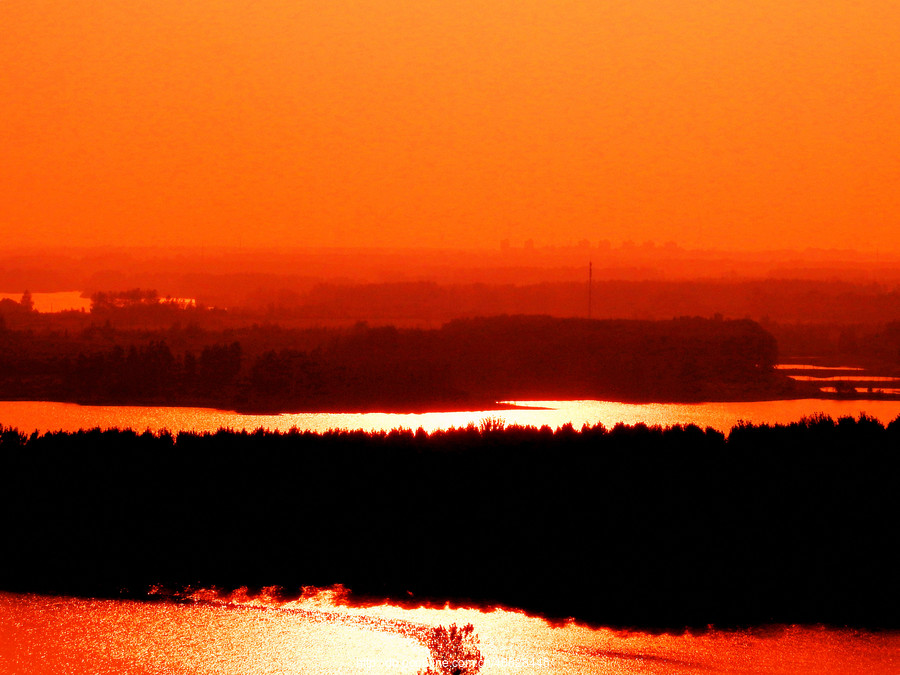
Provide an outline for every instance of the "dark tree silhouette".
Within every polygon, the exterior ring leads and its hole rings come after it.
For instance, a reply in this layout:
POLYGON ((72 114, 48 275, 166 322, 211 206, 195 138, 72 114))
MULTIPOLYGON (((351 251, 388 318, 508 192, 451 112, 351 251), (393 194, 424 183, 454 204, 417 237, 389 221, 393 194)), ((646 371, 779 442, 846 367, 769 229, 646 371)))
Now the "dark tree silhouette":
POLYGON ((361 597, 427 601, 501 604, 556 618, 572 617, 599 625, 673 628, 797 623, 900 628, 900 554, 892 537, 900 510, 900 417, 886 427, 874 419, 818 417, 787 425, 737 425, 728 436, 708 428, 632 426, 543 429, 486 425, 439 432, 236 432, 159 434, 114 430, 28 435, 0 428, 0 523, 6 554, 0 557, 0 588, 13 591, 117 596, 125 589, 138 598, 149 585, 235 588, 279 585, 288 590, 341 583, 361 597))
POLYGON ((34 310, 34 304, 32 296, 29 290, 26 289, 23 294, 21 298, 20 303, 24 310, 30 312, 34 310))

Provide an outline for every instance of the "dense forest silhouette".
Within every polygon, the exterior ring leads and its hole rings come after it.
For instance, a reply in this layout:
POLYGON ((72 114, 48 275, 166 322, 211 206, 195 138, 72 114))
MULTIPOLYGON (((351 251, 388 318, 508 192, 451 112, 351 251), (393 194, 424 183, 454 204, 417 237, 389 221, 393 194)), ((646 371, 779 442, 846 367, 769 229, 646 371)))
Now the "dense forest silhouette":
POLYGON ((692 427, 505 428, 496 420, 451 431, 331 432, 237 432, 158 434, 114 430, 26 435, 10 428, 0 431, 0 515, 6 551, 0 560, 0 589, 30 592, 143 597, 148 588, 278 586, 298 592, 302 586, 343 584, 359 597, 417 604, 447 601, 518 607, 556 620, 571 616, 596 625, 666 628, 796 623, 900 629, 900 553, 894 543, 900 496, 895 484, 900 466, 900 418, 886 426, 868 417, 832 419, 820 416, 789 425, 738 425, 728 434, 692 427))
POLYGON ((173 405, 190 404, 259 411, 308 410, 449 409, 507 400, 601 398, 636 401, 747 400, 801 395, 806 389, 774 371, 778 349, 773 337, 753 321, 688 318, 664 321, 562 319, 545 316, 502 316, 455 320, 434 331, 359 324, 348 328, 292 330, 272 326, 211 333, 192 327, 175 326, 166 331, 131 332, 94 326, 76 335, 36 335, 27 331, 0 330, 0 397, 8 399, 61 400, 88 403, 173 405))

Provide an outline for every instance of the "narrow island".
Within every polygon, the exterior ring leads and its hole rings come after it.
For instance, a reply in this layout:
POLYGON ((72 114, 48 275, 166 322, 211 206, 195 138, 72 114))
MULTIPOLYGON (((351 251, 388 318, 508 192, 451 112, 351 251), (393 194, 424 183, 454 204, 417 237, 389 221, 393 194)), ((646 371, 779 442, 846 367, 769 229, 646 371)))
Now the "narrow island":
POLYGON ((247 412, 354 411, 416 412, 497 408, 500 401, 598 399, 631 402, 681 402, 759 400, 806 397, 818 391, 776 370, 777 346, 774 337, 753 320, 682 318, 664 321, 574 319, 545 316, 507 315, 449 321, 436 330, 357 324, 351 327, 288 329, 275 325, 256 325, 216 331, 178 323, 165 330, 129 330, 93 324, 76 333, 0 329, 0 399, 64 401, 84 404, 198 406, 247 412))

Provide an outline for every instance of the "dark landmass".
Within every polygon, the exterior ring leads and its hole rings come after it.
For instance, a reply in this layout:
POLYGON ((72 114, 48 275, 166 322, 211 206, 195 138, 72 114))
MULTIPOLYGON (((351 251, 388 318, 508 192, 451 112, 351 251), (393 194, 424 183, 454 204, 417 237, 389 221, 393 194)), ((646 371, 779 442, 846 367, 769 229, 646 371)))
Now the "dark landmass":
MULTIPOLYGON (((234 251, 205 256, 143 257, 131 254, 52 260, 85 273, 107 266, 132 272, 90 276, 93 284, 154 279, 162 283, 166 295, 141 288, 93 291, 91 311, 40 313, 29 308, 29 301, 0 300, 0 397, 110 404, 206 406, 247 412, 459 410, 493 406, 495 401, 587 397, 634 402, 814 398, 894 400, 900 398, 900 387, 865 379, 871 375, 900 377, 900 274, 859 257, 843 266, 825 256, 821 270, 776 256, 769 271, 785 278, 703 277, 724 263, 713 255, 670 248, 626 247, 611 252, 607 261, 697 264, 696 279, 630 276, 620 267, 595 266, 591 293, 577 268, 558 267, 582 254, 578 248, 534 252, 514 251, 472 257, 440 251, 421 255, 381 252, 362 259, 359 279, 334 277, 360 256, 350 252, 271 255, 253 254, 244 259, 234 251), (678 334, 673 317, 699 316, 756 323, 776 340, 781 362, 864 367, 857 382, 789 382, 785 373, 765 374, 765 366, 752 373, 734 362, 705 372, 671 344, 716 353, 720 346, 678 334), (558 343, 554 329, 513 326, 512 317, 554 318, 574 343, 586 341, 570 328, 588 313, 588 296, 595 327, 632 324, 621 362, 594 368, 601 352, 572 343, 570 362, 524 342, 523 332, 558 343), (496 340, 462 339, 468 353, 451 340, 449 327, 462 325, 496 340), (660 328, 650 328, 645 339, 635 333, 659 320, 675 342, 661 345, 660 328), (527 359, 545 358, 553 377, 527 369, 527 359), (503 279, 529 259, 535 266, 516 283, 503 279), (477 325, 490 315, 507 317, 500 329, 477 325), (480 372, 450 363, 450 354, 480 365, 480 372), (647 369, 655 369, 666 382, 648 383, 647 369), (392 277, 389 270, 402 263, 411 274, 392 277), (215 297, 239 304, 226 308, 209 304, 215 297), (520 358, 520 374, 500 373, 520 358), (428 269, 441 281, 419 279, 428 269), (297 264, 310 275, 300 284, 297 264), (592 367, 604 380, 591 380, 592 367), (184 268, 182 282, 171 275, 184 268), (683 376, 672 382, 673 368, 683 376)), ((29 278, 28 268, 9 269, 8 278, 29 278)), ((10 264, 38 264, 41 260, 24 258, 10 264)), ((753 270, 751 255, 739 269, 753 270)))
POLYGON ((556 620, 568 617, 603 626, 672 629, 781 624, 823 624, 874 629, 900 629, 900 551, 895 542, 900 503, 900 417, 886 427, 870 418, 832 420, 823 416, 786 426, 738 426, 728 435, 695 427, 535 428, 503 428, 488 419, 478 428, 436 432, 235 433, 159 435, 112 430, 25 436, 9 428, 0 432, 0 523, 4 536, 0 589, 21 592, 143 598, 149 588, 252 588, 344 585, 359 597, 408 603, 449 602, 517 607, 556 620))
MULTIPOLYGON (((524 261, 525 252, 511 253, 510 261, 475 256, 468 262, 485 268, 466 268, 465 256, 379 254, 279 255, 266 256, 229 254, 144 259, 125 253, 81 260, 82 272, 107 266, 126 271, 73 277, 79 285, 43 286, 45 290, 82 288, 95 299, 91 311, 34 312, 15 300, 0 300, 0 329, 31 332, 35 337, 62 336, 88 343, 79 348, 86 353, 101 342, 125 348, 145 341, 137 335, 152 333, 154 341, 166 340, 174 352, 239 340, 247 353, 255 357, 248 333, 256 327, 308 332, 307 339, 269 340, 269 348, 309 350, 324 341, 312 337, 317 329, 348 329, 364 321, 371 327, 438 329, 452 320, 501 315, 545 315, 560 318, 585 318, 604 319, 667 320, 685 315, 755 320, 777 340, 782 361, 817 359, 826 364, 863 366, 878 374, 900 374, 900 266, 861 260, 819 269, 775 258, 768 269, 759 261, 738 268, 746 274, 710 276, 710 269, 722 269, 710 256, 691 257, 688 252, 618 251, 612 256, 670 256, 656 261, 668 265, 672 256, 694 266, 694 276, 631 273, 621 267, 603 268, 596 260, 590 294, 584 267, 553 267, 537 263, 570 264, 582 254, 575 250, 537 253, 532 272, 515 275, 522 268, 502 266, 524 261), (341 276, 355 259, 360 261, 359 276, 341 276), (410 274, 390 275, 391 265, 410 274), (133 335, 108 338, 109 332, 133 335), (178 346, 167 333, 180 336, 178 346)), ((0 276, 21 294, 27 280, 40 281, 41 260, 0 258, 0 276), (3 269, 3 264, 35 266, 3 269)), ((51 256, 43 264, 75 265, 51 256)))
POLYGON ((452 321, 437 330, 403 329, 358 324, 349 328, 290 330, 275 326, 254 326, 238 331, 207 332, 194 327, 173 326, 168 331, 127 331, 95 326, 73 335, 0 329, 0 398, 10 400, 56 400, 92 404, 204 406, 258 412, 332 410, 355 411, 463 410, 508 401, 590 398, 625 401, 757 400, 805 396, 817 390, 797 383, 776 371, 777 349, 774 338, 753 321, 688 318, 664 321, 562 319, 545 316, 501 316, 452 321))

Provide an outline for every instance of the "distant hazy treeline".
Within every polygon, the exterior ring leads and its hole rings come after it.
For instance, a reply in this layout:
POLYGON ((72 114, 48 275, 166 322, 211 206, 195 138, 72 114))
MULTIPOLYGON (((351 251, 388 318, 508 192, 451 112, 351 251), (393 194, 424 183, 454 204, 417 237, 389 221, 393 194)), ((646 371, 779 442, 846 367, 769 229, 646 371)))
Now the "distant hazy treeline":
MULTIPOLYGON (((83 328, 91 322, 109 321, 117 327, 164 327, 176 321, 194 321, 206 328, 223 324, 232 326, 260 321, 298 322, 304 325, 345 324, 358 320, 384 324, 436 326, 456 318, 505 314, 545 314, 563 317, 584 317, 588 310, 587 264, 584 269, 560 270, 565 280, 555 279, 550 271, 522 275, 523 270, 508 269, 502 279, 478 283, 419 281, 384 283, 351 283, 304 277, 255 274, 180 275, 181 278, 151 277, 160 297, 196 298, 198 307, 142 303, 125 281, 139 282, 141 277, 86 280, 55 288, 88 288, 95 300, 92 313, 26 317, 18 302, 0 299, 0 313, 13 327, 51 325, 83 328), (227 317, 210 307, 228 308, 227 317)), ((900 322, 900 298, 895 269, 865 272, 870 279, 894 279, 884 284, 804 278, 742 278, 723 275, 715 279, 665 280, 645 269, 617 269, 609 279, 595 265, 591 307, 592 317, 664 319, 685 315, 744 317, 781 323, 840 323, 848 326, 900 322)), ((1 287, 20 292, 29 286, 16 284, 1 287)))
POLYGON ((0 431, 0 517, 5 549, 0 561, 0 588, 23 591, 116 595, 124 590, 139 596, 151 585, 249 587, 345 584, 358 594, 412 601, 455 599, 509 605, 547 614, 618 626, 668 627, 775 623, 807 623, 900 628, 900 553, 895 545, 900 502, 900 417, 886 427, 874 420, 817 418, 788 426, 740 426, 726 436, 711 429, 626 427, 571 429, 503 428, 487 419, 480 428, 435 432, 234 433, 161 435, 93 431, 26 437, 13 430, 0 431))
POLYGON ((605 397, 620 400, 661 401, 732 400, 792 396, 797 385, 772 370, 778 354, 774 338, 755 322, 691 318, 661 321, 559 319, 545 316, 503 316, 453 321, 434 331, 360 325, 351 328, 290 331, 273 327, 215 333, 181 329, 146 335, 103 329, 77 336, 36 336, 20 331, 0 332, 0 397, 9 399, 68 400, 87 403, 201 404, 249 410, 427 409, 504 400, 605 397))

